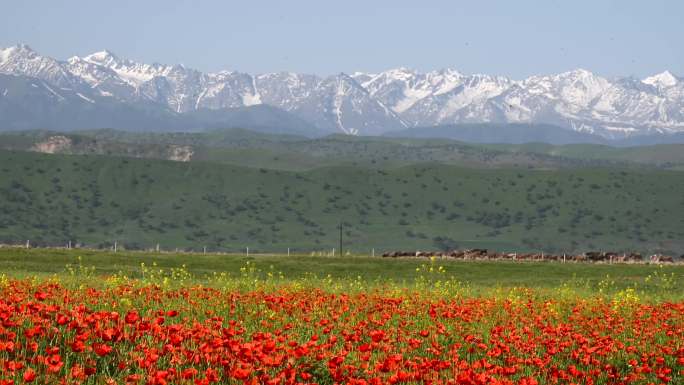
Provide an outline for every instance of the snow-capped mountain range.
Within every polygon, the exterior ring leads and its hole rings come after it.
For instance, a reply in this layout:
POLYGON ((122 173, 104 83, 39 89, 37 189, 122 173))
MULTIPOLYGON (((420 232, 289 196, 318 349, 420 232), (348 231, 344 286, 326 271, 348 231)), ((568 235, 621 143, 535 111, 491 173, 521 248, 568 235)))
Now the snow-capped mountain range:
MULTIPOLYGON (((550 124, 609 138, 684 131, 684 80, 667 71, 644 79, 626 78, 608 79, 580 69, 555 75, 535 76, 522 80, 479 74, 469 75, 450 69, 421 73, 405 68, 394 69, 378 73, 339 74, 327 77, 284 72, 256 75, 230 71, 206 73, 179 65, 145 64, 121 58, 110 52, 104 51, 63 61, 38 54, 25 44, 0 50, 0 74, 38 78, 55 102, 72 99, 63 94, 77 95, 85 103, 112 103, 153 106, 174 114, 184 114, 200 110, 217 110, 259 105, 269 105, 286 111, 326 132, 343 132, 349 134, 374 135, 410 128, 465 123, 529 123, 550 124)), ((0 89, 0 101, 8 96, 9 91, 0 89)))

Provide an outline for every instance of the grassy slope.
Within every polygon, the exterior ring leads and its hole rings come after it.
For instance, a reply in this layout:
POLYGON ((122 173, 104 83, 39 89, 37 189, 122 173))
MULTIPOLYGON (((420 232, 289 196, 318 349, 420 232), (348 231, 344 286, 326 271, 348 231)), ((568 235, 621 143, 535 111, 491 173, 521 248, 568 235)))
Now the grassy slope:
MULTIPOLYGON (((298 279, 312 274, 321 278, 326 277, 355 279, 359 277, 366 282, 377 280, 410 283, 420 275, 415 269, 430 262, 424 259, 396 259, 361 257, 315 257, 299 255, 288 257, 282 255, 264 256, 227 255, 133 252, 108 252, 84 250, 31 249, 0 249, 0 262, 3 267, 3 273, 18 276, 49 274, 64 274, 66 265, 77 265, 79 256, 84 267, 95 267, 95 275, 108 275, 122 272, 129 277, 140 278, 140 263, 150 267, 155 263, 161 269, 177 268, 184 264, 190 272, 199 278, 218 272, 226 272, 234 276, 240 275, 240 269, 248 261, 263 272, 282 272, 287 279, 298 279)), ((483 288, 523 286, 537 288, 557 288, 562 284, 572 281, 595 284, 609 276, 618 287, 627 287, 637 283, 642 289, 648 286, 644 279, 658 269, 658 274, 684 276, 684 265, 658 267, 651 265, 600 265, 586 264, 487 262, 436 260, 433 264, 443 266, 446 271, 445 275, 469 284, 476 289, 483 288)), ((658 284, 654 281, 648 284, 658 284)))
MULTIPOLYGON (((652 166, 675 169, 684 164, 684 145, 669 145, 628 148, 588 145, 554 146, 543 144, 505 145, 485 145, 461 143, 449 140, 358 137, 335 135, 318 139, 309 139, 293 136, 265 134, 236 129, 200 133, 131 133, 109 130, 64 134, 73 139, 73 147, 65 149, 63 153, 117 155, 161 159, 168 159, 172 146, 182 145, 191 147, 194 153, 193 160, 296 171, 309 170, 319 167, 350 165, 378 168, 399 167, 419 163, 430 162, 480 168, 497 168, 508 167, 553 169, 558 168, 609 166, 638 167, 652 166)), ((34 142, 44 141, 55 133, 38 132, 0 133, 0 148, 18 150, 30 149, 34 142)))
POLYGON ((684 144, 667 144, 631 147, 613 147, 604 145, 586 144, 576 144, 557 146, 541 143, 529 143, 531 144, 514 145, 508 144, 484 145, 484 147, 494 150, 527 153, 533 153, 550 156, 556 156, 575 159, 603 160, 617 162, 629 162, 645 164, 661 165, 665 166, 670 165, 680 165, 684 164, 684 144))
POLYGON ((355 167, 332 167, 297 173, 196 162, 187 163, 94 156, 48 155, 0 151, 0 240, 19 242, 30 238, 35 243, 63 244, 69 239, 95 246, 114 241, 136 247, 161 246, 239 250, 248 245, 254 250, 272 251, 329 249, 338 245, 338 222, 344 221, 347 248, 358 251, 398 249, 427 249, 482 246, 504 250, 575 250, 600 249, 684 252, 684 177, 680 172, 592 169, 548 171, 500 169, 467 169, 443 165, 415 165, 385 171, 355 167))

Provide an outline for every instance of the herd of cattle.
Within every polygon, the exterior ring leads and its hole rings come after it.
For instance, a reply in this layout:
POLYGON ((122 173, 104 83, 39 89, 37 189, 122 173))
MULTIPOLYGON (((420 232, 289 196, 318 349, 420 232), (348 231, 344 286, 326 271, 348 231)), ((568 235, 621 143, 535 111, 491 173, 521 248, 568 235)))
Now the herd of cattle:
MULTIPOLYGON (((560 254, 534 253, 504 253, 493 251, 486 249, 469 249, 465 250, 456 250, 445 252, 429 252, 420 251, 412 252, 400 251, 386 252, 381 256, 394 258, 399 257, 434 257, 449 258, 471 260, 500 260, 523 261, 544 261, 577 262, 620 263, 674 263, 677 258, 667 255, 655 254, 646 258, 640 254, 636 253, 596 252, 588 252, 581 254, 560 254)), ((680 262, 684 262, 684 254, 678 258, 680 262)))

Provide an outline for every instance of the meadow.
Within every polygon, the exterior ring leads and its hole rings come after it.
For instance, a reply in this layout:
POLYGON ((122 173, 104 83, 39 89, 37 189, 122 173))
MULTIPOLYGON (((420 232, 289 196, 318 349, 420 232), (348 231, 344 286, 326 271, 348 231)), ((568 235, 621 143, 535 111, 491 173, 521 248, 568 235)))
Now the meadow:
POLYGON ((30 244, 31 248, 0 246, 0 385, 31 384, 197 384, 336 384, 571 385, 684 384, 684 264, 647 264, 459 260, 444 258, 381 258, 382 252, 396 250, 442 250, 484 247, 506 252, 582 252, 587 251, 664 252, 677 258, 684 250, 684 225, 680 152, 677 146, 614 150, 600 146, 488 145, 477 146, 448 141, 333 137, 311 140, 244 133, 133 135, 108 131, 74 135, 74 154, 42 154, 30 152, 32 135, 7 136, 17 148, 0 152, 0 242, 30 244), (192 145, 197 156, 187 163, 162 160, 175 145, 192 145), (343 230, 344 254, 338 248, 340 224, 343 230))
POLYGON ((401 287, 412 287, 418 279, 422 279, 426 269, 432 277, 466 286, 472 294, 487 293, 495 289, 505 290, 520 287, 542 290, 554 290, 566 284, 591 296, 600 290, 616 292, 630 288, 641 291, 646 298, 655 297, 677 300, 684 297, 684 291, 677 286, 676 278, 684 275, 684 264, 607 264, 546 262, 470 261, 436 258, 383 258, 366 255, 326 256, 295 254, 235 254, 123 251, 116 252, 99 250, 38 248, 30 249, 0 247, 0 261, 3 273, 10 277, 47 279, 54 276, 66 281, 75 271, 80 281, 86 271, 93 277, 116 276, 139 280, 144 279, 142 265, 162 279, 168 278, 172 271, 182 270, 187 282, 206 285, 219 273, 231 278, 240 278, 247 266, 252 277, 261 281, 277 276, 289 281, 310 280, 319 286, 328 279, 341 283, 354 284, 359 281, 370 287, 392 284, 401 287))
POLYGON ((0 250, 0 368, 0 383, 139 384, 454 384, 466 385, 603 384, 679 384, 684 378, 684 265, 601 265, 574 263, 493 262, 372 258, 365 256, 332 257, 269 255, 227 255, 4 248, 0 250))

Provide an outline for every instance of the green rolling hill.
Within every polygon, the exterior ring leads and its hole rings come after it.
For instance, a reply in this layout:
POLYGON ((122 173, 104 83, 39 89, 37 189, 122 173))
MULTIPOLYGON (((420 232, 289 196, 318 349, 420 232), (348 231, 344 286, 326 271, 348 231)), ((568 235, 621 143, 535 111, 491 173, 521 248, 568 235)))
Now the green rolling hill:
POLYGON ((482 147, 497 151, 502 151, 524 153, 531 153, 549 156, 576 159, 595 160, 650 165, 656 165, 662 167, 681 167, 684 163, 684 144, 664 144, 628 147, 613 147, 605 145, 589 144, 573 144, 558 146, 541 143, 529 143, 520 145, 506 144, 486 145, 482 147))
MULTIPOLYGON (((248 246, 251 250, 268 252, 329 250, 338 244, 338 225, 342 221, 346 248, 358 252, 404 249, 437 249, 477 247, 524 251, 528 250, 563 251, 603 250, 684 253, 684 174, 677 171, 642 168, 567 167, 552 169, 532 169, 503 165, 496 167, 466 167, 440 162, 396 161, 395 167, 382 168, 340 163, 309 168, 291 167, 297 171, 280 169, 251 167, 198 160, 186 162, 93 155, 46 154, 0 150, 0 241, 11 243, 30 241, 38 245, 63 245, 68 241, 103 248, 115 241, 128 248, 153 248, 158 242, 162 247, 238 251, 248 246)), ((381 147, 397 143, 381 141, 381 147)), ((270 164, 291 162, 285 158, 270 164)))
POLYGON ((61 133, 36 131, 0 133, 0 150, 28 150, 66 154, 109 155, 143 158, 199 161, 221 163, 243 166, 296 171, 310 170, 321 167, 356 166, 371 168, 397 168, 422 163, 436 163, 473 168, 518 168, 555 169, 589 167, 684 169, 684 145, 661 145, 619 148, 600 145, 574 145, 556 146, 538 143, 522 144, 472 144, 443 139, 422 139, 346 136, 337 134, 315 140, 298 136, 269 134, 238 129, 230 129, 195 133, 135 133, 111 130, 86 131, 75 133, 61 133))

